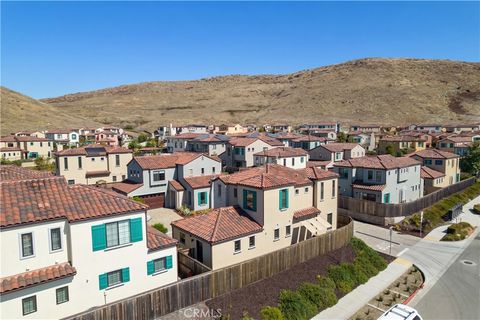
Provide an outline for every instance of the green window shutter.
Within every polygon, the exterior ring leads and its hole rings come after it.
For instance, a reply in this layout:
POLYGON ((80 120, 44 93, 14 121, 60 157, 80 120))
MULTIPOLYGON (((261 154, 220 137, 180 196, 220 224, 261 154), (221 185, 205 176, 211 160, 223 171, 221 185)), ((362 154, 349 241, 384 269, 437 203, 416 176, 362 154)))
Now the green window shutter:
POLYGON ((92 247, 93 251, 95 251, 102 250, 106 248, 106 239, 105 226, 106 225, 102 224, 100 225, 96 225, 91 227, 92 237, 92 247))
POLYGON ((128 282, 130 281, 130 277, 129 268, 127 267, 128 268, 123 268, 122 271, 122 281, 123 283, 128 282))
POLYGON ((289 208, 289 190, 287 189, 285 189, 286 204, 286 208, 289 208))
POLYGON ((166 259, 166 267, 167 269, 171 269, 173 266, 173 262, 171 254, 170 256, 167 256, 166 259))
POLYGON ((147 262, 147 275, 150 275, 154 273, 154 261, 152 260, 147 262))
POLYGON ((283 201, 282 197, 283 199, 283 194, 282 190, 279 190, 279 210, 283 209, 282 208, 282 203, 283 203, 282 199, 283 201))
POLYGON ((130 241, 133 242, 143 241, 142 224, 142 218, 133 218, 135 219, 130 219, 130 241))
POLYGON ((247 209, 247 190, 243 190, 243 208, 246 209, 247 209))
POLYGON ((257 193, 255 192, 253 192, 253 211, 256 211, 257 209, 257 193))
POLYGON ((99 289, 101 290, 107 288, 108 284, 107 278, 107 274, 100 274, 99 277, 99 289))
POLYGON ((208 205, 208 193, 207 192, 203 192, 205 196, 205 204, 208 205))
POLYGON ((201 204, 201 193, 199 193, 201 192, 197 193, 198 203, 199 207, 201 204))

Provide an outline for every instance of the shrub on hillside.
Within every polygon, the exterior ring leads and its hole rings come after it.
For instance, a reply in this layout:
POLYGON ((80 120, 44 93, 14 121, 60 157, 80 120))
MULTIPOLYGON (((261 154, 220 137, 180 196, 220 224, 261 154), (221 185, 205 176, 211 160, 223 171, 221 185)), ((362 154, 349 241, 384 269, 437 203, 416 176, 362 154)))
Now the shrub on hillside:
POLYGON ((284 318, 280 309, 276 307, 266 306, 261 309, 260 314, 262 320, 284 320, 284 318))
POLYGON ((328 276, 334 281, 336 286, 341 292, 346 293, 350 292, 354 288, 356 284, 355 277, 352 273, 349 264, 345 263, 341 263, 340 265, 330 265, 328 268, 328 276))
POLYGON ((299 293, 294 291, 288 290, 281 290, 279 298, 279 307, 283 315, 285 320, 305 320, 309 319, 314 316, 317 312, 316 306, 306 299, 299 293))
POLYGON ((317 278, 318 283, 320 287, 333 289, 334 290, 336 288, 335 283, 331 278, 318 275, 317 278))
POLYGON ((313 304, 317 307, 318 311, 321 311, 327 308, 336 304, 337 302, 337 298, 332 288, 328 288, 322 287, 317 284, 307 283, 303 283, 297 290, 302 296, 313 304))
POLYGON ((475 204, 477 205, 474 205, 473 209, 474 213, 479 214, 480 214, 480 204, 475 204))

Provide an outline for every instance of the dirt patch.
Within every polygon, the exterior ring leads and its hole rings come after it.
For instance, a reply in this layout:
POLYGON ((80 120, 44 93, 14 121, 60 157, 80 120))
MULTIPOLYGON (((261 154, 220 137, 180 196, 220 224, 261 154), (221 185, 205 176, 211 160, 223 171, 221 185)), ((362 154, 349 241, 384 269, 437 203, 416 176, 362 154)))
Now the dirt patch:
POLYGON ((302 282, 315 282, 317 275, 326 275, 327 267, 332 264, 338 264, 344 262, 353 262, 355 255, 354 251, 350 245, 345 247, 331 252, 325 255, 317 257, 278 274, 272 277, 254 283, 225 295, 213 299, 206 302, 207 306, 212 309, 222 309, 222 314, 230 314, 232 319, 240 319, 246 311, 249 315, 255 318, 259 318, 259 313, 262 308, 267 305, 276 306, 278 302, 278 298, 280 290, 285 289, 295 290, 302 282))

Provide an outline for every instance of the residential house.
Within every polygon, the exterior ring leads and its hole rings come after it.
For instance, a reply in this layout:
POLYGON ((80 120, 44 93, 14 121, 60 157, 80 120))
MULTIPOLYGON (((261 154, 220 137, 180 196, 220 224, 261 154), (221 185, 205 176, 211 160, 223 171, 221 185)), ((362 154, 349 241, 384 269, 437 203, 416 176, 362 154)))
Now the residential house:
POLYGON ((415 130, 418 131, 423 131, 429 133, 439 133, 443 132, 443 125, 437 124, 413 124, 407 127, 407 129, 411 131, 415 130))
POLYGON ((293 141, 296 139, 303 137, 303 135, 294 133, 277 133, 267 135, 278 140, 282 142, 285 147, 293 147, 294 143, 293 141))
POLYGON ((11 136, 0 137, 0 148, 10 148, 21 149, 22 159, 35 159, 39 157, 52 157, 55 146, 53 141, 45 138, 41 138, 34 136, 21 136, 9 135, 11 136))
POLYGON ((87 184, 110 183, 124 180, 127 175, 127 164, 132 158, 132 151, 128 149, 120 147, 113 147, 96 144, 76 148, 63 150, 56 153, 56 175, 60 176, 64 176, 69 184, 87 184))
POLYGON ((424 191, 425 195, 429 194, 440 189, 444 187, 445 183, 445 174, 441 172, 435 170, 428 167, 422 166, 421 171, 421 177, 423 180, 424 187, 424 191))
POLYGON ((59 149, 63 149, 63 146, 74 147, 78 147, 80 139, 80 135, 78 129, 50 129, 45 132, 45 138, 54 142, 57 146, 62 145, 59 149))
POLYGON ((21 149, 17 147, 1 147, 0 150, 0 158, 5 160, 12 161, 21 160, 22 158, 22 149, 21 149))
POLYGON ((313 149, 308 152, 311 160, 322 161, 329 161, 325 168, 329 168, 333 167, 333 163, 338 161, 347 160, 353 158, 357 158, 365 156, 365 150, 360 144, 356 143, 330 143, 325 145, 321 145, 313 149))
POLYGON ((221 173, 222 166, 219 158, 208 156, 207 154, 181 152, 170 154, 163 154, 151 156, 134 157, 127 165, 128 176, 126 181, 112 185, 113 190, 129 197, 139 196, 152 208, 162 207, 165 206, 178 209, 184 205, 194 210, 208 209, 210 205, 210 195, 209 180, 221 173))
POLYGON ((271 126, 271 131, 275 133, 281 132, 288 133, 292 132, 292 126, 288 124, 275 124, 271 126))
POLYGON ((235 124, 231 125, 227 124, 222 124, 215 128, 213 132, 215 134, 224 135, 243 134, 248 133, 248 128, 243 126, 239 124, 235 124))
POLYGON ((336 132, 340 132, 340 123, 338 122, 321 122, 323 123, 318 123, 302 124, 299 129, 301 131, 307 129, 322 129, 333 130, 336 132))
POLYGON ((294 169, 301 169, 306 168, 306 165, 309 159, 309 154, 304 150, 300 148, 280 147, 275 148, 262 151, 258 152, 254 154, 254 166, 261 166, 267 163, 271 163, 285 166, 294 169))
POLYGON ((269 164, 265 166, 246 169, 234 174, 220 176, 213 180, 212 189, 214 211, 172 222, 172 233, 174 238, 178 239, 181 247, 188 249, 189 255, 213 269, 221 268, 239 263, 289 246, 309 238, 323 234, 336 228, 337 204, 337 175, 328 171, 312 168, 297 170, 274 164, 269 164))
POLYGON ((112 147, 116 147, 120 146, 120 142, 119 135, 116 131, 107 130, 103 130, 95 133, 95 143, 103 145, 112 147))
POLYGON ((0 318, 5 319, 51 319, 66 318, 93 308, 117 301, 173 283, 177 280, 177 241, 148 226, 146 222, 146 206, 104 189, 82 185, 68 186, 63 177, 52 177, 38 178, 36 174, 19 176, 16 172, 10 178, 3 171, 0 185, 0 245, 3 253, 8 252, 8 258, 1 259, 0 278, 0 318))
MULTIPOLYGON (((428 150, 419 151, 412 154, 411 157, 421 162, 422 162, 423 166, 439 172, 443 175, 444 179, 441 181, 437 181, 435 187, 439 187, 441 188, 460 182, 460 167, 459 169, 460 156, 454 153, 449 152, 435 149, 426 149, 428 150)), ((430 173, 433 179, 439 179, 440 177, 435 175, 435 173, 428 170, 424 173, 428 174, 430 173)))
POLYGON ((302 136, 292 140, 293 147, 297 148, 301 148, 307 151, 309 151, 319 146, 319 145, 323 145, 329 143, 334 142, 334 141, 324 137, 321 137, 309 135, 302 135, 302 136))
POLYGON ((277 147, 283 146, 283 143, 278 140, 265 136, 260 136, 256 137, 234 137, 229 140, 227 144, 227 151, 221 155, 222 163, 228 167, 239 168, 254 167, 254 154, 260 151, 268 150, 277 147))
POLYGON ((431 148, 433 145, 433 136, 431 133, 424 131, 402 131, 398 133, 401 136, 407 136, 416 137, 420 139, 425 140, 425 148, 431 148))
POLYGON ((377 133, 381 132, 381 127, 378 125, 363 125, 355 124, 350 126, 350 130, 348 131, 358 131, 366 133, 370 133, 372 132, 377 133))
POLYGON ((209 155, 215 156, 220 155, 226 151, 226 145, 230 137, 225 135, 215 134, 202 134, 202 135, 187 141, 186 151, 206 153, 209 155))
POLYGON ((339 191, 341 195, 388 204, 395 204, 409 202, 423 197, 423 185, 421 177, 421 162, 409 157, 394 157, 390 155, 380 155, 378 156, 355 158, 334 163, 334 171, 339 174, 339 191))
POLYGON ((460 124, 458 125, 448 125, 444 126, 445 132, 450 133, 455 133, 457 134, 463 132, 469 132, 474 131, 477 127, 476 125, 468 124, 460 124))
POLYGON ((448 136, 450 137, 439 140, 436 144, 436 149, 443 151, 454 153, 460 156, 465 156, 468 152, 468 148, 473 144, 472 137, 468 136, 448 136))
POLYGON ((204 136, 206 134, 194 133, 182 133, 180 134, 176 134, 172 136, 169 136, 166 138, 167 142, 167 152, 171 153, 185 151, 187 150, 187 144, 189 140, 192 140, 200 136, 204 136))
POLYGON ((365 149, 369 151, 373 151, 376 149, 377 145, 377 137, 374 132, 370 133, 365 133, 358 131, 352 131, 347 133, 347 141, 348 141, 362 145, 365 149))
POLYGON ((377 150, 377 154, 388 154, 401 155, 407 152, 414 152, 426 149, 426 140, 422 138, 418 137, 414 135, 400 135, 398 136, 385 136, 379 139, 379 142, 377 150))
POLYGON ((14 133, 15 136, 31 136, 41 138, 45 138, 45 132, 43 131, 22 131, 14 133))

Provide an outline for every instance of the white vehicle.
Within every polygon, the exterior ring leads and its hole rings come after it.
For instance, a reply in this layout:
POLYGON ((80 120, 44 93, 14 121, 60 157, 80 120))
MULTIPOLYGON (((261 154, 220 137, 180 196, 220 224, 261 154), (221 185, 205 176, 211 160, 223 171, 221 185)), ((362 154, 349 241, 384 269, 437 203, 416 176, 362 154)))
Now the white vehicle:
POLYGON ((423 320, 416 310, 406 305, 402 304, 396 304, 379 317, 378 320, 423 320))

